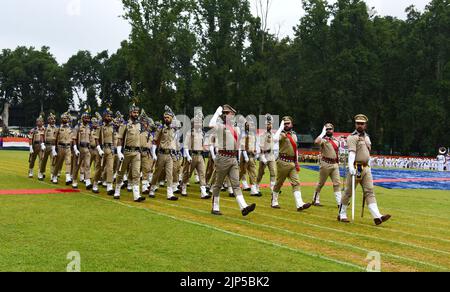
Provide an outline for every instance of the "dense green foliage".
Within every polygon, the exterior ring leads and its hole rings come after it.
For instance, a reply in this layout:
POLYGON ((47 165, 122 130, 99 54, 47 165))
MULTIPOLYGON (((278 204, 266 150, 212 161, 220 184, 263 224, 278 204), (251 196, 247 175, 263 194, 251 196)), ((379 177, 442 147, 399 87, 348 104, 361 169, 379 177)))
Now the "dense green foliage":
POLYGON ((24 122, 30 125, 41 109, 63 111, 80 96, 87 97, 87 102, 94 110, 111 103, 113 110, 125 110, 133 98, 157 119, 166 103, 179 113, 192 114, 194 106, 203 106, 205 113, 212 113, 217 106, 226 102, 235 106, 241 113, 291 115, 296 119, 296 127, 299 132, 317 134, 325 121, 333 121, 339 131, 352 131, 352 117, 358 113, 364 113, 370 117, 370 128, 375 150, 387 153, 392 151, 405 154, 436 154, 438 147, 450 145, 450 139, 445 135, 450 129, 450 0, 432 0, 422 13, 411 7, 407 8, 407 20, 378 16, 361 0, 339 0, 333 5, 324 0, 301 0, 306 13, 300 20, 293 37, 281 39, 263 28, 261 19, 250 13, 250 1, 234 0, 123 0, 125 18, 133 28, 128 41, 123 42, 120 49, 110 57, 106 51, 92 57, 91 52, 81 51, 60 67, 46 48, 36 49, 19 47, 15 51, 5 50, 0 54, 0 105, 6 101, 25 109, 24 122))

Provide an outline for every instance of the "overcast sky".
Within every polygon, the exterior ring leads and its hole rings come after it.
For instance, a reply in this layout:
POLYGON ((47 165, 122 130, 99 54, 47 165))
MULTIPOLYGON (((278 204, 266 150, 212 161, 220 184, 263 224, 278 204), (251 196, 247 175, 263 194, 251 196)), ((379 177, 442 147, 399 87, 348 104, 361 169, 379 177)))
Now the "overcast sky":
MULTIPOLYGON (((130 28, 127 22, 119 17, 122 13, 122 5, 120 0, 0 0, 0 49, 7 48, 13 49, 18 46, 32 46, 39 48, 44 45, 49 46, 52 52, 60 63, 66 62, 68 58, 79 50, 89 50, 95 53, 106 49, 111 53, 115 52, 120 45, 121 41, 128 38, 130 28)), ((273 0, 269 18, 270 23, 269 27, 273 32, 280 30, 281 36, 292 35, 292 27, 296 25, 303 13, 300 0, 273 0)), ((391 15, 403 19, 406 17, 404 9, 413 3, 418 9, 423 10, 429 0, 366 0, 370 7, 374 7, 379 15, 391 15)), ((255 11, 253 3, 251 8, 255 11)))

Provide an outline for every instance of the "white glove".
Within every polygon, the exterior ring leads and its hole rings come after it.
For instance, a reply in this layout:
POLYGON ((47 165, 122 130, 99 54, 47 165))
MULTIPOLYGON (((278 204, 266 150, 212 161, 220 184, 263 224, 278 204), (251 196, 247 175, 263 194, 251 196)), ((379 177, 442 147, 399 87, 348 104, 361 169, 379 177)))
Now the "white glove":
POLYGON ((326 135, 327 131, 325 130, 328 129, 324 126, 323 130, 320 136, 322 138, 326 135))
POLYGON ((356 170, 354 166, 355 161, 356 157, 356 153, 354 152, 350 152, 349 155, 349 171, 352 176, 355 176, 356 174, 356 170))
POLYGON ((52 146, 52 156, 55 157, 57 156, 56 147, 57 146, 52 146))
POLYGON ((187 160, 189 164, 190 163, 192 162, 192 158, 189 153, 189 150, 185 149, 184 150, 184 156, 187 160))
POLYGON ((223 109, 221 105, 216 111, 216 112, 210 122, 209 126, 210 128, 214 128, 216 125, 219 117, 223 114, 223 109))
POLYGON ((119 160, 122 161, 124 160, 124 156, 122 152, 122 146, 118 146, 117 148, 118 156, 119 160))
POLYGON ((45 143, 42 143, 41 146, 41 151, 43 151, 43 153, 46 149, 45 143))
POLYGON ((99 144, 97 147, 98 155, 99 153, 100 157, 103 157, 105 153, 104 152, 101 148, 99 144))
POLYGON ((279 129, 274 136, 274 141, 277 142, 281 139, 280 138, 281 134, 284 129, 285 125, 285 123, 283 120, 280 125, 280 128, 279 129))
POLYGON ((249 158, 247 152, 245 151, 242 152, 245 162, 248 163, 249 162, 249 158))
POLYGON ((261 155, 261 161, 264 165, 268 163, 267 159, 266 159, 265 155, 261 155))
POLYGON ((33 154, 34 152, 33 145, 30 145, 30 154, 33 154))
POLYGON ((152 157, 154 161, 157 161, 158 159, 156 153, 156 149, 157 149, 156 145, 153 145, 152 148, 152 157))
POLYGON ((73 147, 75 155, 78 157, 80 154, 80 153, 76 145, 73 146, 73 147))

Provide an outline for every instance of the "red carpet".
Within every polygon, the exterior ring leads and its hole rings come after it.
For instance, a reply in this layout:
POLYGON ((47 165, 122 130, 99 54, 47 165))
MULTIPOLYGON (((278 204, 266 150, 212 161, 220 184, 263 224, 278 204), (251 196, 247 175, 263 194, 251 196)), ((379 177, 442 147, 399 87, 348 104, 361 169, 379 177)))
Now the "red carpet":
POLYGON ((0 195, 33 195, 54 194, 58 194, 75 193, 79 193, 80 191, 81 190, 65 189, 37 189, 27 190, 21 189, 18 189, 14 190, 0 190, 0 195))

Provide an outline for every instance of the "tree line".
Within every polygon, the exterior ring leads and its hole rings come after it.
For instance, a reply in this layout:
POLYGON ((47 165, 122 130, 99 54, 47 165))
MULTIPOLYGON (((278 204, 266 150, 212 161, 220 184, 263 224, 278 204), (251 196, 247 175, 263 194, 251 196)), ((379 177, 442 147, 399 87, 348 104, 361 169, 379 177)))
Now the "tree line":
POLYGON ((0 110, 5 102, 20 110, 20 122, 24 125, 32 125, 38 113, 52 109, 60 114, 79 101, 95 111, 108 105, 115 111, 126 112, 129 104, 134 100, 153 117, 159 119, 166 103, 178 113, 192 115, 195 106, 202 106, 205 113, 212 113, 219 104, 230 103, 242 114, 263 115, 267 113, 294 116, 297 132, 318 135, 325 122, 334 122, 338 131, 348 132, 353 130, 352 117, 358 113, 365 113, 370 119, 370 131, 376 152, 387 154, 422 154, 435 155, 439 146, 450 146, 450 140, 446 134, 450 131, 450 0, 432 0, 422 13, 413 6, 406 8, 407 18, 403 20, 388 16, 380 16, 362 0, 339 0, 334 3, 323 0, 302 0, 300 4, 306 12, 294 29, 293 37, 281 37, 267 29, 266 13, 251 14, 250 0, 123 0, 124 14, 132 29, 128 40, 123 41, 120 48, 111 55, 106 51, 94 55, 88 51, 80 51, 60 66, 46 46, 40 49, 20 47, 14 50, 4 49, 0 55, 0 110))

